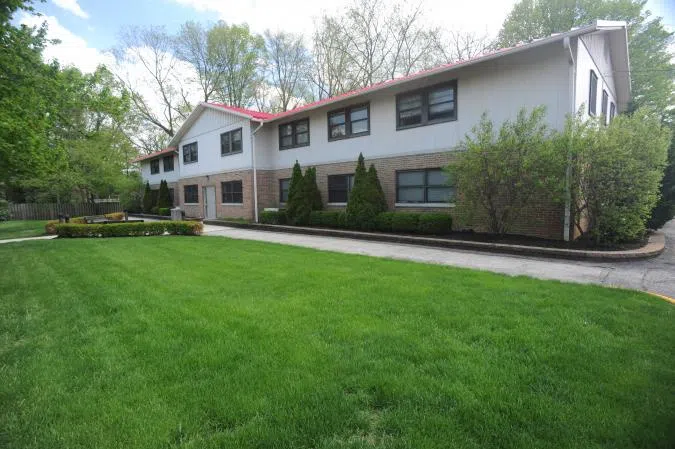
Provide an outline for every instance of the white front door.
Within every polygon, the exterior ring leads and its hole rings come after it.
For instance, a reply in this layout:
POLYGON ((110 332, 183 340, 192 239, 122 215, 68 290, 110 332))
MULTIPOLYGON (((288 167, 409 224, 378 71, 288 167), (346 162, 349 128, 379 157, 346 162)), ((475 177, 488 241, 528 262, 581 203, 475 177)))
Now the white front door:
POLYGON ((216 190, 214 186, 204 187, 204 217, 208 219, 216 219, 216 190))

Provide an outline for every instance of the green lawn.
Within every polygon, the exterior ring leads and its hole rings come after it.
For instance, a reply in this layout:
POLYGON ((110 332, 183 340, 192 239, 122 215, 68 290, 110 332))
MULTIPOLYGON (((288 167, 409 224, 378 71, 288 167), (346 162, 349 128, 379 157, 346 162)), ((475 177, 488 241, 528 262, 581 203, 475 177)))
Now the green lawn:
POLYGON ((23 238, 30 237, 40 236, 45 234, 45 226, 48 221, 40 220, 18 220, 16 221, 0 221, 0 240, 5 239, 23 238))
POLYGON ((100 240, 52 240, 0 246, 0 446, 15 448, 591 448, 672 448, 675 443, 675 306, 636 292, 501 276, 473 271, 214 237, 149 237, 100 240))

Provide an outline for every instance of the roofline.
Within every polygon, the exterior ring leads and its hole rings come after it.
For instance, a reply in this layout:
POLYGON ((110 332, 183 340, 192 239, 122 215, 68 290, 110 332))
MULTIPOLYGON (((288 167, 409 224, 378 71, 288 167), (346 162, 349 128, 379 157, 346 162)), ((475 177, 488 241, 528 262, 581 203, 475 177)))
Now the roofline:
POLYGON ((132 160, 131 159, 131 163, 135 163, 156 158, 156 157, 160 157, 164 155, 174 153, 178 153, 178 148, 170 145, 165 148, 161 150, 148 154, 140 156, 132 160))
POLYGON ((367 87, 359 91, 355 91, 353 95, 346 93, 321 102, 281 113, 269 119, 251 119, 260 122, 269 123, 313 110, 342 101, 377 92, 412 81, 423 79, 473 65, 489 61, 509 55, 532 49, 559 41, 567 37, 575 37, 596 31, 626 28, 626 21, 614 21, 596 20, 591 24, 562 33, 557 34, 528 43, 498 50, 492 53, 467 60, 441 66, 414 74, 367 87))
POLYGON ((191 127, 195 116, 207 108, 230 114, 259 123, 269 123, 295 116, 346 100, 355 98, 387 89, 413 81, 419 80, 453 71, 462 68, 540 47, 571 37, 576 37, 598 31, 609 31, 621 29, 625 30, 627 43, 627 26, 625 21, 617 21, 597 20, 592 23, 566 32, 556 34, 527 43, 503 49, 471 59, 447 64, 419 72, 405 77, 389 80, 330 98, 322 100, 288 111, 282 112, 268 118, 261 118, 235 110, 221 107, 205 102, 200 102, 170 141, 169 146, 177 146, 187 128, 191 127))

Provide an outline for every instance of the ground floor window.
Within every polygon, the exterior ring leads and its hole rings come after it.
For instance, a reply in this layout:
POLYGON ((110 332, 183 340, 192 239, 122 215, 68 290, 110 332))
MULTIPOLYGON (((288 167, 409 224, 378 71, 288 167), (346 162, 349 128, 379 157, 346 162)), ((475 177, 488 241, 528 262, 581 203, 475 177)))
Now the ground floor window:
POLYGON ((332 175, 328 176, 328 191, 329 203, 344 203, 348 202, 349 194, 353 186, 354 178, 354 174, 344 174, 342 175, 332 175))
POLYGON ((187 203, 199 203, 198 186, 199 185, 185 185, 184 188, 184 202, 187 203))
POLYGON ((452 201, 455 196, 455 188, 449 185, 446 173, 440 168, 431 169, 400 171, 396 172, 397 189, 396 198, 396 203, 444 203, 452 201))
POLYGON ((170 203, 173 205, 175 205, 174 198, 175 198, 174 194, 175 196, 174 188, 169 188, 169 193, 170 203))
POLYGON ((279 182, 279 193, 280 191, 279 199, 280 203, 286 203, 288 200, 288 196, 290 185, 290 178, 286 178, 284 179, 280 179, 279 182))
POLYGON ((242 181, 241 180, 237 181, 221 182, 222 198, 222 203, 234 203, 238 204, 243 203, 243 190, 242 181))

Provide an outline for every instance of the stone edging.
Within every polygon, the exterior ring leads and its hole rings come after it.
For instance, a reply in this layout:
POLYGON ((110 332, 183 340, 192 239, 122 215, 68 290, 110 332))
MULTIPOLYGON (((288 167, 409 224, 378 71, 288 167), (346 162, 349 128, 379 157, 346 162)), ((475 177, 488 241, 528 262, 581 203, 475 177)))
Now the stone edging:
POLYGON ((472 250, 529 256, 559 258, 577 260, 608 261, 626 261, 637 260, 655 257, 662 253, 665 247, 665 235, 658 231, 651 234, 646 245, 637 249, 613 251, 591 250, 580 250, 495 243, 445 239, 430 237, 377 233, 319 228, 263 224, 235 222, 223 220, 204 220, 203 224, 249 229, 311 235, 358 239, 373 241, 410 244, 433 247, 472 250))

